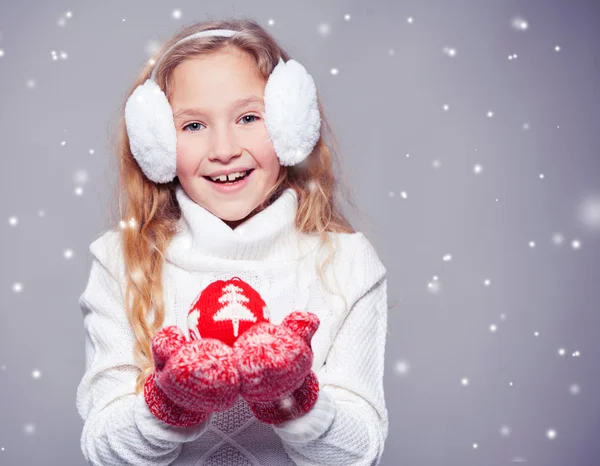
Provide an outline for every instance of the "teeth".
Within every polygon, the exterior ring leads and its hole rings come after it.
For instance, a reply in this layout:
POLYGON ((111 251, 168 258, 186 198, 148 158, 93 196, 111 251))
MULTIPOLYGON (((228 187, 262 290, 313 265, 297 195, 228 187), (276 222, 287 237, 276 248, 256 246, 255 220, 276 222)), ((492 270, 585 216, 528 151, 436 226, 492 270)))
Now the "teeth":
POLYGON ((228 181, 232 181, 236 179, 244 176, 247 172, 235 172, 237 173, 232 173, 228 175, 223 175, 216 177, 212 177, 210 178, 214 181, 219 181, 223 182, 228 181))

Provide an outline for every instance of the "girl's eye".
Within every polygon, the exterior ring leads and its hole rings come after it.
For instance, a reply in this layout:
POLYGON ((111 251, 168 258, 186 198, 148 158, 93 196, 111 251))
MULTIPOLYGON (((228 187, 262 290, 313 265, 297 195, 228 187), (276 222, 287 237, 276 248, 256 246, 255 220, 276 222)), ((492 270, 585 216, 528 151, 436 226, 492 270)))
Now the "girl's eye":
MULTIPOLYGON (((200 123, 196 122, 192 122, 183 127, 184 132, 185 131, 198 132, 198 125, 203 126, 205 126, 200 123), (193 129, 192 127, 191 129, 192 125, 196 125, 193 129), (190 128, 190 129, 191 130, 187 130, 187 128, 190 128)), ((242 117, 242 120, 246 122, 247 123, 251 123, 259 119, 259 117, 255 115, 246 115, 242 117), (243 119, 248 119, 246 118, 251 118, 251 120, 249 121, 243 119)))
POLYGON ((255 115, 246 115, 242 117, 242 120, 246 118, 254 118, 255 120, 247 121, 248 120, 244 120, 249 123, 256 121, 257 118, 258 120, 259 118, 259 117, 255 115))
MULTIPOLYGON (((187 128, 193 125, 198 125, 203 126, 203 125, 197 122, 192 122, 194 123, 191 123, 183 127, 184 132, 186 129, 187 128)), ((193 130, 190 132, 196 132, 198 131, 193 130)))

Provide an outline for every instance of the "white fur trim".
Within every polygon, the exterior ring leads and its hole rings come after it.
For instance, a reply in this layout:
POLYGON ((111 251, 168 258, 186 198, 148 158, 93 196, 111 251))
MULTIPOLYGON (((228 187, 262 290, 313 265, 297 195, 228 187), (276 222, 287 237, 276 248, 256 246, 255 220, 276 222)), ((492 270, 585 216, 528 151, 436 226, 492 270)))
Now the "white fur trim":
POLYGON ((142 85, 137 87, 127 101, 125 108, 125 119, 132 153, 146 176, 156 183, 163 183, 172 181, 176 175, 176 132, 173 120, 172 110, 166 97, 157 84, 149 79, 142 85))
POLYGON ((312 151, 319 137, 321 121, 317 102, 316 87, 312 77, 301 64, 292 59, 285 62, 280 58, 279 62, 269 77, 264 91, 265 111, 263 115, 265 125, 270 136, 281 165, 294 165, 304 160, 312 151))

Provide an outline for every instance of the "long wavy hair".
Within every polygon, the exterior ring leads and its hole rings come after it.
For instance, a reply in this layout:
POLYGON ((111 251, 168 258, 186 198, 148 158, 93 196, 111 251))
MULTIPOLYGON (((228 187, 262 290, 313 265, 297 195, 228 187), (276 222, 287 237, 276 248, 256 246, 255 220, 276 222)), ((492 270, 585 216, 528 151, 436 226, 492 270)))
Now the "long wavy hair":
MULTIPOLYGON (((176 224, 182 215, 175 194, 175 189, 180 181, 176 178, 170 183, 156 184, 145 176, 131 153, 124 117, 125 102, 137 86, 143 84, 150 76, 155 62, 177 41, 196 32, 211 29, 227 29, 241 31, 233 37, 203 37, 187 41, 177 46, 162 58, 156 76, 156 82, 169 99, 172 91, 172 73, 179 64, 195 56, 216 52, 227 46, 236 47, 252 56, 261 75, 267 80, 280 58, 287 61, 290 57, 255 20, 239 20, 213 21, 196 23, 183 28, 162 45, 145 67, 129 90, 119 113, 118 128, 110 134, 118 136, 115 150, 119 173, 118 184, 113 192, 112 202, 118 197, 118 222, 121 226, 121 241, 124 258, 126 283, 125 294, 125 312, 135 334, 134 358, 141 370, 136 380, 136 394, 140 393, 148 376, 155 369, 151 347, 153 337, 163 326, 165 312, 161 279, 165 252, 176 231, 176 224), (153 321, 148 321, 154 308, 153 321)), ((338 204, 336 189, 340 188, 335 175, 345 176, 335 150, 337 144, 318 98, 318 104, 322 122, 320 137, 314 149, 304 162, 295 166, 281 167, 277 181, 254 212, 259 212, 271 204, 282 192, 291 187, 298 193, 298 207, 295 224, 299 232, 320 234, 320 248, 326 245, 330 251, 327 259, 316 267, 323 283, 323 269, 332 261, 334 252, 328 232, 355 233, 338 204)), ((353 209, 359 213, 348 186, 345 182, 340 186, 345 190, 344 198, 353 209)))

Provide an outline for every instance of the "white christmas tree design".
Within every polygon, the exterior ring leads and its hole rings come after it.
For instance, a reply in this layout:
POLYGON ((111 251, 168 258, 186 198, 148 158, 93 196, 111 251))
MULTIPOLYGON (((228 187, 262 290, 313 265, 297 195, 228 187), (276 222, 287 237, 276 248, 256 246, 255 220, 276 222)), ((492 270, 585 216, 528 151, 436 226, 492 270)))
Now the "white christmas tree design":
POLYGON ((227 303, 222 307, 212 316, 215 321, 220 321, 231 320, 234 330, 234 336, 237 337, 239 332, 239 321, 247 321, 256 322, 256 317, 252 311, 242 303, 248 303, 250 299, 243 294, 243 289, 233 284, 227 284, 222 290, 223 294, 218 300, 220 304, 227 303))

